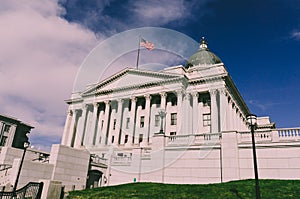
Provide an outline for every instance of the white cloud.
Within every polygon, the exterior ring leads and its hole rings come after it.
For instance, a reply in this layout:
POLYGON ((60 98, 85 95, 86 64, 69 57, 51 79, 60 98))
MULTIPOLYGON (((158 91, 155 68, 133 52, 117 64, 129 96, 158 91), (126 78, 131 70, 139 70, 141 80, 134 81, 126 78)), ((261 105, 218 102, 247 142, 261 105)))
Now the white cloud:
POLYGON ((133 17, 140 23, 142 23, 145 25, 154 25, 159 26, 167 24, 171 22, 177 22, 177 24, 181 23, 183 20, 188 19, 194 16, 199 19, 204 14, 206 9, 203 8, 203 13, 196 13, 197 17, 194 12, 193 14, 193 9, 200 6, 204 7, 205 3, 210 0, 193 0, 189 1, 181 0, 171 0, 173 1, 165 0, 154 0, 152 1, 134 1, 133 6, 133 12, 137 15, 133 17))
POLYGON ((63 123, 66 113, 66 106, 63 100, 69 98, 72 88, 74 78, 80 64, 91 48, 95 46, 97 39, 94 33, 77 24, 68 22, 60 17, 61 13, 65 11, 57 5, 57 1, 53 0, 42 1, 38 0, 30 0, 25 3, 21 3, 16 0, 2 0, 0 11, 0 25, 1 29, 0 44, 0 113, 14 116, 36 127, 32 132, 32 136, 36 135, 52 137, 60 137, 63 130, 63 123))
POLYGON ((294 39, 300 40, 300 31, 295 31, 291 33, 291 37, 294 39))

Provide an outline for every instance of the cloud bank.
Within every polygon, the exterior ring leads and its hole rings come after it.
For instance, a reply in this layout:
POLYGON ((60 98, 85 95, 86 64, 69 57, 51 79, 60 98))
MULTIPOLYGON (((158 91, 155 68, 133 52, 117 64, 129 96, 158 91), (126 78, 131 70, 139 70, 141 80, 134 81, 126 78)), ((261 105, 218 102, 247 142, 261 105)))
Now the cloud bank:
POLYGON ((43 144, 34 139, 36 135, 48 137, 57 142, 59 142, 63 127, 62 122, 65 116, 66 106, 63 100, 68 97, 72 89, 72 85, 77 69, 81 62, 97 41, 95 34, 87 29, 77 24, 69 22, 60 17, 65 10, 58 5, 56 1, 51 0, 47 1, 31 0, 21 3, 17 0, 1 0, 0 19, 1 32, 0 43, 0 113, 14 116, 34 126, 31 137, 36 145, 43 144))
POLYGON ((30 136, 31 142, 37 147, 48 151, 52 143, 60 143, 62 133, 65 120, 67 107, 64 101, 70 97, 74 80, 78 69, 83 60, 96 44, 115 33, 137 27, 146 26, 161 26, 171 23, 179 24, 191 17, 190 11, 196 5, 202 5, 207 1, 191 1, 175 0, 170 2, 165 0, 157 1, 131 1, 121 4, 111 0, 100 1, 34 0, 27 0, 25 4, 17 0, 0 0, 0 25, 1 29, 0 46, 0 113, 16 117, 35 127, 30 136))

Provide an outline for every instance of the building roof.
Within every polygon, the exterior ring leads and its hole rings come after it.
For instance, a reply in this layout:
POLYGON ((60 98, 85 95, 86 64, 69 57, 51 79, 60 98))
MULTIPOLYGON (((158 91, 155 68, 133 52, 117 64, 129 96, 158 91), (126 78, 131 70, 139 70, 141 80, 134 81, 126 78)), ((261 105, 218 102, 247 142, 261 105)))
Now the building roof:
POLYGON ((186 68, 187 68, 200 65, 210 65, 222 63, 221 59, 216 55, 209 50, 207 44, 207 43, 204 37, 202 37, 198 51, 190 57, 187 63, 186 68))
POLYGON ((34 128, 34 127, 26 123, 25 123, 19 119, 6 115, 2 114, 0 114, 0 120, 7 120, 12 123, 16 124, 20 124, 30 128, 30 129, 34 128))

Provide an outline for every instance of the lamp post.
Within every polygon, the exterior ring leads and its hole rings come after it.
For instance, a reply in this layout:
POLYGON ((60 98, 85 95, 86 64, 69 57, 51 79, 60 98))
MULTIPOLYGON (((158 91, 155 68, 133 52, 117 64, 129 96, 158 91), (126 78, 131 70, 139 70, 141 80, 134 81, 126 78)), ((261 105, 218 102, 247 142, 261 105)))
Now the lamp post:
POLYGON ((260 199, 260 189, 258 175, 257 161, 256 152, 255 142, 254 133, 255 127, 256 129, 257 116, 253 114, 251 114, 247 116, 247 121, 251 129, 252 144, 253 156, 254 167, 255 181, 256 195, 256 199, 260 199))
POLYGON ((161 109, 158 113, 161 119, 161 124, 159 133, 162 134, 164 134, 163 123, 163 119, 166 115, 166 111, 163 109, 161 109))
POLYGON ((13 193, 14 197, 16 195, 16 191, 20 175, 24 159, 26 151, 30 144, 30 142, 26 141, 24 143, 24 149, 20 164, 18 171, 18 172, 15 183, 14 182, 13 193))

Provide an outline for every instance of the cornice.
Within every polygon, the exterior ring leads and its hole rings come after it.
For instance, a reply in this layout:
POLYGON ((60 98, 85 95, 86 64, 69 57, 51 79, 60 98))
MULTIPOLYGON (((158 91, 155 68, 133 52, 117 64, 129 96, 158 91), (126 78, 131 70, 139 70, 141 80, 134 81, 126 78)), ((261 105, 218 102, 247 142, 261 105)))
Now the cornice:
POLYGON ((111 89, 100 91, 96 91, 92 93, 85 94, 81 95, 84 97, 87 96, 95 95, 100 96, 98 95, 103 95, 115 92, 119 92, 133 90, 145 88, 149 88, 152 87, 165 85, 177 82, 182 82, 183 84, 186 82, 186 78, 184 77, 177 77, 179 78, 174 78, 161 81, 152 82, 143 84, 135 85, 124 87, 117 88, 115 89, 111 89))
POLYGON ((95 91, 100 89, 113 82, 118 79, 122 76, 126 74, 134 74, 141 75, 141 74, 145 75, 149 77, 154 77, 173 78, 171 79, 175 78, 184 77, 184 75, 178 74, 173 74, 165 72, 159 72, 144 70, 137 69, 131 68, 126 68, 116 74, 111 76, 104 80, 98 83, 94 86, 90 88, 89 88, 82 92, 82 95, 85 96, 86 94, 90 95, 90 93, 95 93, 95 91))

